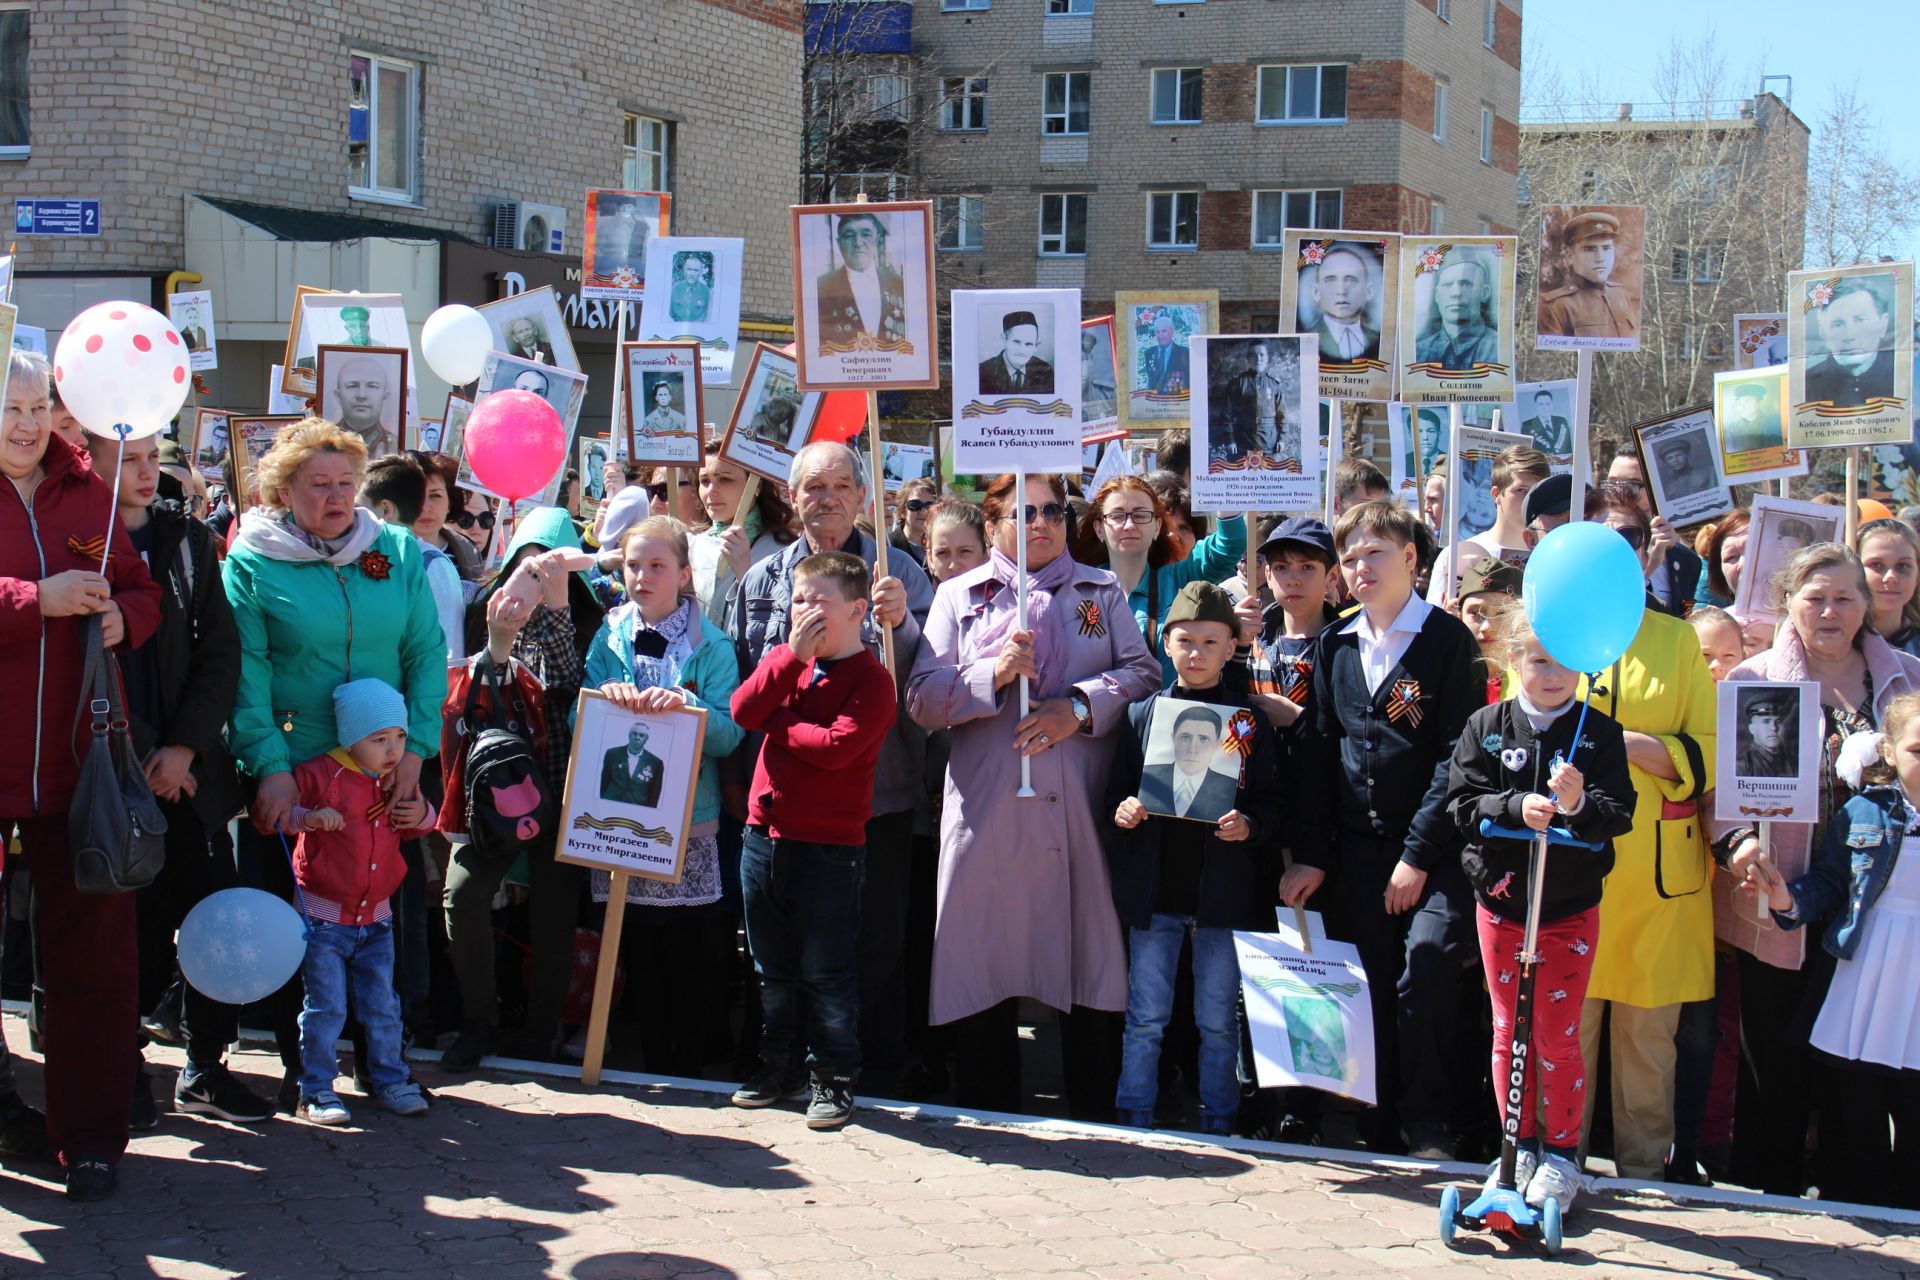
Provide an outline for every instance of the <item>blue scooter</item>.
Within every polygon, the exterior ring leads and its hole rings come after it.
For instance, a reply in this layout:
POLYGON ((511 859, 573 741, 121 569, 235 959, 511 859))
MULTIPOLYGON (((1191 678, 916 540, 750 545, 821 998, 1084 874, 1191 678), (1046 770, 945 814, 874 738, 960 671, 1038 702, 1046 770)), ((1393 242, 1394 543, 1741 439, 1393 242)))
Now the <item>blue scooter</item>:
POLYGON ((1519 972, 1505 1101, 1499 1183, 1462 1209, 1460 1189, 1451 1185, 1443 1190, 1440 1205, 1439 1238, 1451 1247, 1460 1228, 1503 1234, 1519 1240, 1540 1241, 1549 1255, 1558 1253, 1562 1244, 1560 1204, 1550 1198, 1541 1210, 1527 1204, 1515 1184, 1518 1138, 1524 1107, 1526 1078, 1531 1067, 1530 1040, 1535 973, 1538 962, 1538 928, 1549 844, 1599 850, 1602 843, 1583 841, 1564 828, 1550 827, 1543 832, 1497 826, 1489 819, 1480 823, 1481 837, 1530 841, 1529 894, 1519 972))

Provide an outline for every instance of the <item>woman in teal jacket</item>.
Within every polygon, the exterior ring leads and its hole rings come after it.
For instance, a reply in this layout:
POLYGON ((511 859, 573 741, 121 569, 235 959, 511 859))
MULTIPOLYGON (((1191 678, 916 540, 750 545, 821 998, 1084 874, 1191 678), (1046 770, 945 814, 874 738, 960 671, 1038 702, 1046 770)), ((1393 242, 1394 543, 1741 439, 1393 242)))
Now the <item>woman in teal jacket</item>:
MULTIPOLYGON (((663 515, 639 522, 621 536, 626 602, 611 610, 592 642, 586 658, 586 688, 596 688, 625 709, 646 714, 693 706, 705 712, 705 735, 679 883, 629 878, 627 928, 622 940, 629 972, 657 973, 664 980, 645 984, 651 1006, 641 1011, 642 1046, 648 1070, 673 1075, 696 1076, 703 1065, 713 1021, 725 1017, 724 982, 735 928, 722 906, 718 835, 721 801, 717 763, 738 748, 744 735, 731 716, 730 701, 740 679, 734 645, 704 614, 693 590, 686 527, 663 515)), ((610 876, 595 872, 594 898, 608 897, 610 876)))

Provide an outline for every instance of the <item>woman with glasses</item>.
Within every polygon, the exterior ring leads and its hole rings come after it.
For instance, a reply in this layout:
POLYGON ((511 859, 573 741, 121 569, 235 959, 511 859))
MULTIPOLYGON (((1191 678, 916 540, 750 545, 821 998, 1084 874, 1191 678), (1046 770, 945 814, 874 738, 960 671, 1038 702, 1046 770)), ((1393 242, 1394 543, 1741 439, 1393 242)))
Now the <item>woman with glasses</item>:
POLYGON ((466 490, 459 490, 462 496, 462 509, 458 515, 450 514, 449 521, 477 552, 483 578, 485 573, 485 559, 493 538, 496 518, 492 510, 492 500, 483 495, 466 490))
POLYGON ((929 1015, 933 1025, 953 1024, 956 1098, 961 1105, 1015 1111, 1022 1103, 1016 1002, 1027 996, 1060 1011, 1066 1092, 1074 1118, 1110 1120, 1118 1067, 1118 1013, 1126 1003, 1126 951, 1112 902, 1097 817, 1116 727, 1129 704, 1160 687, 1159 672, 1112 573, 1076 564, 1065 545, 1066 493, 1057 476, 1029 476, 1020 495, 1010 474, 990 485, 982 505, 991 544, 987 563, 942 583, 924 630, 920 654, 907 685, 907 712, 923 729, 953 731, 941 816, 938 910, 929 1015), (1027 628, 1020 629, 1016 562, 1025 538, 1029 580, 1027 628), (1034 796, 1018 798, 1023 757, 1030 768, 1034 796), (1018 680, 1030 680, 1030 711, 1021 716, 1018 680))
POLYGON ((1075 554, 1083 563, 1104 565, 1118 581, 1137 626, 1162 669, 1162 683, 1172 678, 1173 670, 1164 653, 1158 628, 1182 586, 1195 578, 1220 583, 1239 572, 1247 544, 1244 519, 1217 520, 1215 529, 1182 555, 1170 531, 1168 508, 1147 481, 1129 475, 1108 480, 1095 494, 1091 507, 1093 517, 1077 536, 1075 554))
POLYGON ((938 490, 934 481, 924 478, 915 478, 905 482, 897 492, 894 531, 896 538, 903 538, 914 546, 923 550, 926 546, 929 513, 938 500, 938 490))

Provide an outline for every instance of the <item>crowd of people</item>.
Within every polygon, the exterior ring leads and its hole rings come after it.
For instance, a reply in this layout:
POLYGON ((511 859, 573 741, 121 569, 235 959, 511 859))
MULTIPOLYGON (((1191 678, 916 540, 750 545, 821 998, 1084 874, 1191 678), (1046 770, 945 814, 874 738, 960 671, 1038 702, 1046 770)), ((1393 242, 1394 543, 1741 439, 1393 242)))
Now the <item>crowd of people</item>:
MULTIPOLYGON (((710 451, 697 476, 607 467, 599 503, 520 512, 508 537, 444 454, 368 456, 359 437, 317 417, 283 429, 257 468, 257 492, 208 505, 170 443, 94 439, 60 418, 44 359, 16 351, 6 392, 0 507, 0 701, 35 738, 0 764, 10 850, 2 984, 30 988, 46 1110, 25 1102, 0 1044, 0 1158, 58 1161, 76 1200, 111 1195, 130 1133, 162 1121, 142 1052, 154 1040, 185 1048, 171 1110, 253 1125, 283 1112, 323 1126, 350 1122, 343 1075, 367 1104, 404 1117, 432 1109, 414 1051, 437 1048, 439 1073, 469 1073, 491 1059, 578 1059, 609 876, 556 859, 551 823, 530 840, 487 820, 468 773, 503 768, 480 729, 507 723, 526 740, 532 791, 563 795, 582 688, 640 716, 696 706, 706 721, 679 880, 628 879, 615 1057, 659 1075, 737 1078, 743 1108, 803 1100, 810 1127, 845 1125, 861 1095, 1367 1148, 1439 1159, 1495 1153, 1528 842, 1480 831, 1565 824, 1601 850, 1556 856, 1543 887, 1539 1100, 1522 1114, 1521 1184, 1532 1201, 1571 1204, 1592 1154, 1628 1176, 1907 1205, 1920 1201, 1908 1150, 1920 1119, 1910 938, 1920 887, 1896 857, 1920 800, 1920 538, 1897 518, 1795 553, 1779 576, 1786 617, 1774 628, 1729 614, 1749 525, 1739 511, 1686 543, 1650 510, 1637 456, 1625 449, 1586 495, 1524 445, 1492 468, 1490 534, 1442 551, 1431 502, 1403 508, 1366 463, 1342 463, 1329 524, 1311 516, 1211 520, 1189 509, 1184 432, 1166 433, 1155 472, 1084 490, 1077 478, 998 476, 975 503, 910 480, 878 529, 862 457, 837 442, 803 447, 784 485, 755 479, 710 451), (1231 931, 1272 929, 1279 907, 1307 907, 1360 952, 1370 988, 1377 1106, 1257 1085, 1231 931), (91 628, 119 658, 130 724, 167 822, 165 869, 135 893, 81 893, 68 845, 84 655, 91 628), (173 935, 195 904, 231 885, 259 886, 297 906, 309 934, 300 974, 261 1004, 284 1074, 270 1098, 225 1066, 243 1014, 181 980, 173 935), (1820 821, 1756 830, 1713 819, 1716 680, 1816 680, 1821 686, 1820 821), (1632 647, 1604 673, 1568 672, 1533 635, 1518 601, 1525 557, 1576 505, 1628 544, 1647 574, 1648 608, 1632 647), (1238 754, 1238 779, 1148 763, 1163 701, 1182 702, 1174 739, 1238 754), (1742 884, 1769 900, 1772 944, 1810 928, 1805 949, 1743 945, 1727 919, 1742 884), (1034 1022, 1059 1053, 1035 1078, 1034 1022)), ((659 784, 643 736, 604 768, 639 797, 659 784)))

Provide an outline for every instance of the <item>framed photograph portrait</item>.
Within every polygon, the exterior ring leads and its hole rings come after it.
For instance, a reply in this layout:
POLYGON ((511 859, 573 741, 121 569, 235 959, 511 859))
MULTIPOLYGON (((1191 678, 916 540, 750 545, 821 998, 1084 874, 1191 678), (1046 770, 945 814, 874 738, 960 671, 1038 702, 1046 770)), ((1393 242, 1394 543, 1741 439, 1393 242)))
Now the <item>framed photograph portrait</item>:
MULTIPOLYGON (((1446 586, 1445 597, 1457 599, 1461 574, 1476 561, 1496 551, 1486 543, 1477 543, 1479 554, 1469 556, 1462 549, 1462 544, 1492 529, 1498 517, 1492 491, 1493 471, 1499 455, 1510 446, 1529 443, 1529 438, 1523 434, 1464 424, 1450 428, 1451 443, 1447 465, 1444 544, 1455 549, 1449 559, 1452 582, 1446 586)), ((1521 565, 1525 558, 1517 560, 1503 551, 1502 558, 1521 565)))
POLYGON ((482 305, 476 309, 486 318, 493 335, 494 349, 516 358, 550 365, 576 372, 581 372, 581 366, 565 322, 557 295, 551 286, 542 286, 482 305))
POLYGON ((679 882, 706 726, 706 712, 691 706, 643 716, 623 710, 596 690, 582 690, 576 710, 576 723, 562 807, 560 841, 554 857, 568 863, 660 881, 679 882))
POLYGON ((1155 702, 1144 750, 1144 762, 1137 797, 1150 814, 1214 824, 1234 809, 1245 754, 1239 744, 1250 742, 1260 729, 1254 713, 1244 709, 1163 696, 1155 702))
POLYGON ((1290 228, 1285 231, 1280 315, 1292 318, 1293 331, 1319 338, 1319 397, 1387 402, 1393 398, 1393 362, 1397 309, 1399 235, 1387 233, 1290 228))
POLYGON ((233 416, 228 419, 230 492, 234 495, 235 509, 243 511, 259 502, 261 496, 255 492, 258 464, 272 446, 278 432, 283 428, 301 422, 304 418, 293 414, 254 417, 233 416))
POLYGON ((646 298, 642 306, 639 337, 644 341, 693 341, 700 345, 703 382, 712 385, 731 386, 739 341, 744 242, 741 238, 658 236, 649 243, 646 298))
POLYGON ((1416 407, 1393 402, 1387 406, 1388 424, 1394 436, 1396 451, 1402 459, 1394 484, 1396 497, 1417 510, 1424 480, 1437 460, 1445 457, 1449 428, 1448 415, 1444 410, 1431 406, 1416 407))
POLYGON ((454 458, 460 467, 456 479, 456 486, 475 487, 472 475, 464 457, 464 431, 474 403, 457 393, 450 393, 443 409, 440 451, 454 458))
POLYGON ((596 505, 606 498, 604 467, 615 457, 611 437, 581 434, 576 442, 575 456, 582 500, 596 505))
POLYGON ((211 292, 202 290, 177 293, 168 295, 168 315, 190 354, 191 369, 196 372, 212 371, 218 368, 214 305, 211 292))
POLYGON ((1773 579, 1797 551, 1819 543, 1840 541, 1846 516, 1842 508, 1758 494, 1753 498, 1745 559, 1732 611, 1742 622, 1764 621, 1779 622, 1784 616, 1784 603, 1773 587, 1773 579))
POLYGON ((1802 451, 1786 448, 1787 368, 1783 365, 1769 368, 1719 372, 1714 375, 1714 416, 1723 478, 1729 483, 1744 484, 1808 473, 1809 461, 1802 451))
POLYGON ((1078 466, 1083 436, 1080 407, 1082 338, 1079 290, 955 290, 951 292, 953 421, 955 429, 955 467, 964 474, 995 475, 1010 471, 1067 472, 1078 466))
POLYGON ((1310 335, 1200 335, 1191 342, 1196 391, 1192 419, 1192 488, 1194 509, 1222 512, 1261 512, 1320 508, 1321 460, 1317 425, 1317 339, 1310 335))
POLYGON ((416 449, 426 452, 439 452, 444 423, 442 419, 423 418, 418 420, 416 449))
POLYGON ((582 298, 637 303, 643 302, 648 245, 653 236, 668 234, 671 196, 666 193, 590 189, 586 193, 582 247, 583 261, 582 298))
POLYGON ((902 443, 882 442, 882 467, 886 493, 897 492, 908 480, 921 479, 938 480, 934 448, 930 446, 902 443))
POLYGON ((1574 415, 1575 379, 1518 384, 1515 389, 1515 400, 1510 413, 1502 417, 1507 430, 1517 427, 1531 439, 1533 446, 1549 456, 1557 472, 1571 469, 1575 450, 1574 415))
POLYGON ((1785 312, 1773 313, 1739 313, 1734 316, 1734 332, 1735 344, 1733 356, 1735 370, 1788 365, 1789 359, 1785 312))
POLYGON ((407 380, 408 351, 403 348, 369 348, 323 345, 316 352, 321 416, 364 440, 369 460, 406 449, 403 409, 407 380))
POLYGON ((1120 426, 1114 317, 1109 315, 1083 321, 1081 327, 1081 425, 1083 438, 1109 433, 1120 426))
POLYGON ((798 386, 796 360, 779 348, 765 343, 755 344, 722 443, 719 457, 772 482, 787 484, 793 457, 810 439, 820 410, 821 392, 802 392, 798 386))
POLYGON ((1219 299, 1217 290, 1116 292, 1115 317, 1120 372, 1124 379, 1123 419, 1131 426, 1154 428, 1188 423, 1195 380, 1190 344, 1195 336, 1214 333, 1218 328, 1219 299))
POLYGON ((1401 240, 1398 343, 1399 397, 1407 403, 1503 403, 1513 401, 1516 237, 1455 237, 1405 237, 1401 240))
POLYGON ((1735 822, 1776 821, 1817 822, 1820 784, 1819 740, 1823 725, 1819 682, 1728 681, 1718 685, 1715 818, 1735 822))
POLYGON ((1536 323, 1536 349, 1544 350, 1638 351, 1640 345, 1641 304, 1645 270, 1646 210, 1641 206, 1593 205, 1550 205, 1542 208, 1536 323))
POLYGON ((1789 413, 1786 444, 1795 447, 1845 446, 1912 442, 1914 263, 1878 263, 1788 274, 1789 413))
POLYGON ((570 440, 575 431, 585 396, 587 375, 572 370, 495 351, 488 353, 479 378, 476 398, 497 391, 516 389, 530 391, 546 400, 560 416, 565 432, 570 440))
POLYGON ((1703 406, 1677 412, 1636 425, 1633 429, 1639 445, 1653 511, 1679 529, 1726 514, 1737 505, 1719 470, 1719 448, 1711 411, 1703 406))
POLYGON ((193 469, 209 482, 225 483, 230 473, 231 428, 229 420, 231 415, 225 410, 196 408, 194 412, 193 433, 190 452, 193 469))
POLYGON ((319 398, 316 370, 318 348, 322 345, 410 349, 410 336, 402 297, 398 294, 366 294, 330 292, 298 285, 278 389, 288 395, 304 399, 319 398))
POLYGON ((790 213, 793 251, 796 345, 800 386, 807 390, 854 389, 935 389, 940 385, 933 269, 931 201, 791 206, 790 213))
POLYGON ((704 444, 700 345, 693 342, 633 342, 621 344, 621 357, 625 363, 625 426, 628 459, 637 465, 665 465, 698 468, 702 461, 704 444))

